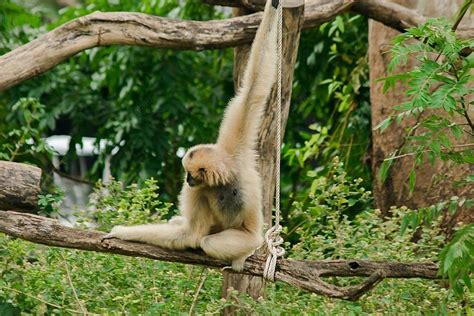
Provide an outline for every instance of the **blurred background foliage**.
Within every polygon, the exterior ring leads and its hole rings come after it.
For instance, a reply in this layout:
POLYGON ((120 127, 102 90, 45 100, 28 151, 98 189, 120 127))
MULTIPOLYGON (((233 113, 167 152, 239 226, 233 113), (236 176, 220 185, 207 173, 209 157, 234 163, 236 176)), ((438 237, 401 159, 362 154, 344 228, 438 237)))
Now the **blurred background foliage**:
MULTIPOLYGON (((7 122, 0 125, 2 133, 22 127, 23 112, 14 109, 14 105, 22 98, 35 98, 44 110, 35 120, 42 135, 67 134, 72 136, 72 143, 79 143, 84 135, 110 140, 109 151, 116 145, 122 149, 112 158, 112 176, 127 184, 134 182, 142 183, 149 177, 157 178, 163 199, 175 200, 180 188, 182 170, 179 153, 194 144, 214 141, 225 105, 233 94, 231 49, 199 52, 160 50, 138 47, 114 47, 92 48, 71 58, 40 77, 25 82, 0 94, 1 118, 9 116, 7 122)), ((327 172, 324 168, 334 156, 339 155, 353 176, 363 178, 365 186, 370 187, 370 173, 364 161, 370 138, 370 114, 367 71, 367 20, 359 16, 344 15, 318 29, 303 32, 298 62, 295 73, 292 107, 285 137, 283 174, 284 204, 287 210, 294 199, 291 191, 303 196, 307 195, 308 183, 305 176, 308 171, 327 172)), ((230 14, 195 1, 180 2, 176 0, 152 1, 86 1, 79 8, 67 7, 58 11, 53 2, 8 0, 0 4, 1 33, 0 53, 4 53, 71 19, 96 11, 135 11, 178 18, 202 20, 222 18, 230 14)), ((93 182, 99 178, 106 152, 95 163, 87 177, 93 182)), ((15 161, 29 161, 30 157, 14 156, 15 161)), ((75 159, 73 145, 66 159, 75 159)), ((48 159, 39 166, 46 167, 48 159)))

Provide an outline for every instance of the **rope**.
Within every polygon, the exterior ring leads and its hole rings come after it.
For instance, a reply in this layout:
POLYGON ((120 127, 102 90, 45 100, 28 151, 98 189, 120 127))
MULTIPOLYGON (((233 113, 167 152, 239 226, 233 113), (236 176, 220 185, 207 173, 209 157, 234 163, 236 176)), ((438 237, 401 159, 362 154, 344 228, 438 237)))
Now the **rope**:
POLYGON ((282 230, 282 226, 280 224, 280 166, 281 162, 280 158, 281 154, 281 116, 282 94, 282 21, 283 17, 282 10, 282 0, 281 0, 277 9, 278 26, 277 59, 277 108, 276 112, 277 128, 276 136, 277 140, 276 157, 276 173, 275 204, 275 224, 266 232, 265 237, 266 242, 269 253, 266 262, 263 275, 266 280, 275 281, 275 271, 277 259, 284 255, 285 251, 282 245, 284 241, 280 234, 282 230))

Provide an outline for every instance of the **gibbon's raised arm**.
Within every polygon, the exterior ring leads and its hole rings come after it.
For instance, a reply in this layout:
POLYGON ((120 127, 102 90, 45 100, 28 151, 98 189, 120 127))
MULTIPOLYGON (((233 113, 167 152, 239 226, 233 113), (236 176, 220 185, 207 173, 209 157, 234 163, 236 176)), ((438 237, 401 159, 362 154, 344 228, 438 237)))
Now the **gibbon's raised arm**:
POLYGON ((262 21, 255 37, 247 63, 244 72, 241 86, 236 95, 230 102, 225 113, 221 125, 217 142, 217 145, 226 150, 230 154, 238 152, 242 149, 253 148, 261 120, 261 114, 264 106, 270 94, 275 79, 277 67, 277 27, 278 17, 277 12, 278 0, 268 0, 263 15, 262 21))

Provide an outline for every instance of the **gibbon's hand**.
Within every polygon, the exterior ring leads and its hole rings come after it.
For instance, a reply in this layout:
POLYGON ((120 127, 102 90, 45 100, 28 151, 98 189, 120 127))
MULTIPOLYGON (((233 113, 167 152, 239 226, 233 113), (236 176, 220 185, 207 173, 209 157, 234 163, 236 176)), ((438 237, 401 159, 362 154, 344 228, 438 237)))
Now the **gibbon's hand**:
POLYGON ((272 0, 272 5, 276 10, 278 6, 280 1, 278 0, 272 0))

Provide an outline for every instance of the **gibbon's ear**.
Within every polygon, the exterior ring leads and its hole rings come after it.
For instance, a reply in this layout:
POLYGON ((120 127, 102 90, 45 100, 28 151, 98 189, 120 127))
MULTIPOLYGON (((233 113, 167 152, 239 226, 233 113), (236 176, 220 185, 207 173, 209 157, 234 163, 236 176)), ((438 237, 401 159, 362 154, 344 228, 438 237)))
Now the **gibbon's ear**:
POLYGON ((272 5, 276 10, 278 6, 280 1, 278 0, 272 0, 272 5))

